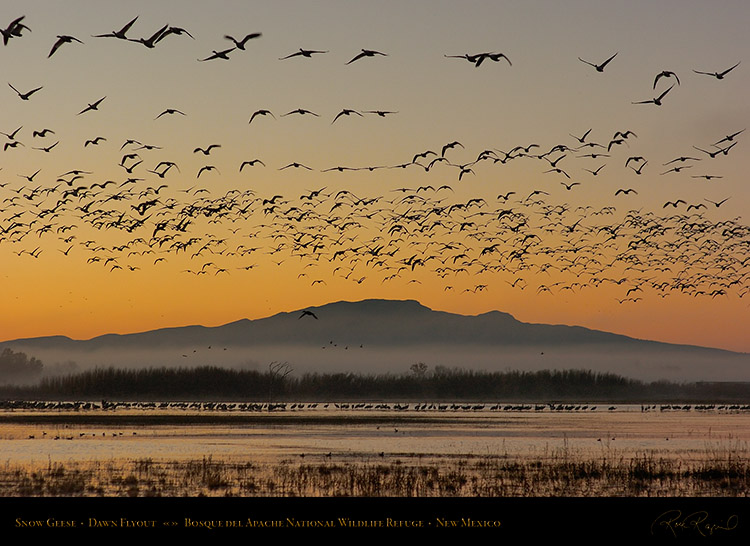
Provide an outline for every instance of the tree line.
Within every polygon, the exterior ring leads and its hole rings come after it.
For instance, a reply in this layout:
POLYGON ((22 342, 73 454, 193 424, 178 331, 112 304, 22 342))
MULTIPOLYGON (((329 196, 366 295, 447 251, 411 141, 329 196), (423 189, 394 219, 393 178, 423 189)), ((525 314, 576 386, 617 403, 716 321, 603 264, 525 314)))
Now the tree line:
POLYGON ((0 386, 0 397, 7 399, 90 399, 105 398, 129 400, 233 400, 237 401, 334 400, 491 400, 526 401, 585 400, 617 400, 638 402, 676 400, 694 401, 705 400, 748 400, 750 389, 747 384, 647 382, 625 378, 619 375, 588 370, 557 370, 492 372, 436 366, 432 371, 426 365, 413 365, 408 372, 377 374, 345 373, 306 373, 296 376, 289 364, 273 362, 264 370, 242 370, 209 366, 192 368, 150 368, 132 369, 98 368, 73 374, 43 378, 35 385, 0 386))
POLYGON ((43 363, 34 357, 30 357, 22 352, 16 352, 6 347, 0 353, 0 384, 18 384, 29 383, 37 380, 41 375, 43 371, 43 363))

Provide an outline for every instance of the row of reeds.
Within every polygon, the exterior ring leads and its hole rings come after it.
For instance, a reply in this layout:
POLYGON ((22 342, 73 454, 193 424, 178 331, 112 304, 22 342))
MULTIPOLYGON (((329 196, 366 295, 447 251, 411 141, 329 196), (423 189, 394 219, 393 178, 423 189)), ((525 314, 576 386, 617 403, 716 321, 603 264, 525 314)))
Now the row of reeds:
POLYGON ((185 368, 154 367, 133 369, 98 368, 65 375, 45 377, 33 385, 0 385, 0 400, 57 400, 64 399, 97 400, 104 398, 148 400, 221 400, 266 401, 272 396, 279 400, 305 399, 312 400, 393 399, 470 400, 587 400, 672 401, 739 400, 746 404, 748 395, 747 384, 729 382, 680 384, 664 381, 647 383, 614 374, 583 369, 494 372, 437 366, 429 371, 379 374, 347 373, 305 373, 299 376, 291 375, 291 368, 273 368, 273 362, 268 371, 223 368, 216 366, 185 368))
POLYGON ((685 460, 644 452, 629 457, 615 453, 584 457, 569 450, 558 450, 538 457, 476 456, 418 458, 403 457, 317 458, 315 462, 293 459, 271 462, 241 462, 208 458, 186 461, 155 461, 151 459, 57 463, 33 466, 6 464, 0 471, 0 496, 153 496, 176 497, 184 496, 367 497, 549 497, 622 496, 635 497, 658 496, 746 496, 750 490, 750 458, 734 449, 707 448, 702 456, 685 460))

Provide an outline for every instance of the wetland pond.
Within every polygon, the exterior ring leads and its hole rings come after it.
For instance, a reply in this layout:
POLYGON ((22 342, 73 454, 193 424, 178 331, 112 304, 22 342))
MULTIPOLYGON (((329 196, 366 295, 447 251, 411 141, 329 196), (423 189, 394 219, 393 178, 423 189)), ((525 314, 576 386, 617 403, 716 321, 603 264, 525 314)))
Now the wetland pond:
MULTIPOLYGON (((355 471, 386 472, 384 468, 408 469, 434 476, 420 489, 412 491, 349 489, 342 494, 398 495, 477 494, 559 494, 560 476, 549 476, 549 469, 564 469, 588 480, 597 480, 595 495, 611 490, 601 480, 631 482, 640 475, 644 482, 658 480, 658 494, 678 494, 687 476, 694 482, 699 472, 720 471, 710 478, 723 493, 746 495, 750 409, 738 406, 553 405, 359 404, 280 404, 270 411, 237 404, 205 405, 196 403, 177 407, 173 404, 112 404, 106 409, 13 409, 0 412, 0 462, 5 466, 6 495, 15 495, 9 474, 22 468, 31 475, 58 468, 73 469, 106 465, 110 474, 131 474, 138 478, 137 468, 184 468, 189 464, 221 465, 223 489, 203 483, 210 494, 227 494, 226 488, 235 487, 230 494, 278 493, 277 486, 255 478, 251 488, 237 472, 238 467, 273 473, 282 467, 295 472, 312 465, 350 475, 355 471), (455 472, 458 467, 467 471, 454 491, 437 488, 434 473, 455 472), (504 489, 477 490, 477 471, 485 485, 501 483, 504 489), (470 465, 485 465, 485 470, 469 470, 470 465), (537 474, 545 469, 545 486, 537 474), (257 490, 263 482, 269 489, 257 490)), ((123 494, 103 478, 96 487, 87 482, 76 494, 123 494)), ((317 483, 292 492, 300 495, 335 494, 327 484, 317 483)), ((26 495, 48 495, 54 492, 27 484, 26 495)), ((151 488, 152 493, 180 494, 176 489, 151 488)), ((143 484, 159 485, 151 475, 136 491, 143 495, 143 484)), ((688 488, 686 494, 712 494, 709 490, 688 488)), ((579 487, 562 494, 588 494, 579 487)), ((615 495, 635 492, 612 490, 615 495)))

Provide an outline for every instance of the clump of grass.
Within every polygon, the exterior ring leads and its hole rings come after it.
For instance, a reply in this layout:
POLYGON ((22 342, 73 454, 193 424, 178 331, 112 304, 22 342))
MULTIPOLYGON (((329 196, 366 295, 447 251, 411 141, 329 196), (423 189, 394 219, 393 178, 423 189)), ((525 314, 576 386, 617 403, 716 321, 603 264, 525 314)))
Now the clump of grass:
POLYGON ((44 486, 49 496, 83 496, 87 490, 88 478, 85 472, 77 468, 69 469, 62 465, 56 465, 48 474, 44 486))

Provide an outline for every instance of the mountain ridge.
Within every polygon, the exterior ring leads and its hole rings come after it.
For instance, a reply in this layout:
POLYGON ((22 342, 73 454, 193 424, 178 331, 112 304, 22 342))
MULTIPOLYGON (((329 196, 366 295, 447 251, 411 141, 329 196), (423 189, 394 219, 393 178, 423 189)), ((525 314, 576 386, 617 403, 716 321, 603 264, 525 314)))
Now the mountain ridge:
MULTIPOLYGON (((623 341, 718 351, 736 354, 748 354, 725 349, 687 344, 678 344, 641 338, 575 325, 522 322, 509 313, 497 310, 493 310, 473 315, 466 315, 431 309, 415 300, 366 299, 354 301, 343 300, 316 306, 311 306, 292 311, 284 311, 256 319, 243 318, 216 326, 208 326, 197 324, 159 328, 151 330, 121 334, 117 333, 103 334, 86 339, 77 339, 62 335, 42 336, 30 338, 22 338, 0 342, 2 344, 33 342, 53 342, 58 341, 78 343, 88 343, 109 340, 150 337, 177 332, 181 333, 198 331, 209 333, 225 330, 233 330, 277 320, 301 320, 302 311, 325 312, 332 310, 339 311, 336 318, 341 319, 341 309, 354 312, 358 315, 362 314, 362 306, 367 306, 367 312, 371 316, 373 312, 391 315, 396 311, 402 316, 408 311, 421 313, 425 317, 431 316, 449 320, 494 321, 503 320, 507 325, 557 329, 561 333, 579 333, 600 336, 599 341, 606 339, 614 341, 623 341)), ((519 339, 524 342, 537 341, 527 336, 519 339)), ((501 336, 500 340, 508 342, 501 336)))
POLYGON ((417 361, 444 366, 495 369, 588 368, 642 378, 665 379, 750 380, 750 355, 714 348, 646 340, 579 326, 525 323, 502 311, 491 311, 475 315, 465 315, 433 310, 414 300, 367 299, 358 301, 340 301, 283 312, 259 319, 241 319, 217 326, 188 325, 126 334, 105 334, 86 340, 75 340, 62 335, 14 340, 0 343, 15 350, 21 350, 46 362, 74 361, 80 364, 101 366, 210 365, 262 367, 264 362, 286 360, 302 371, 402 371, 417 361))

